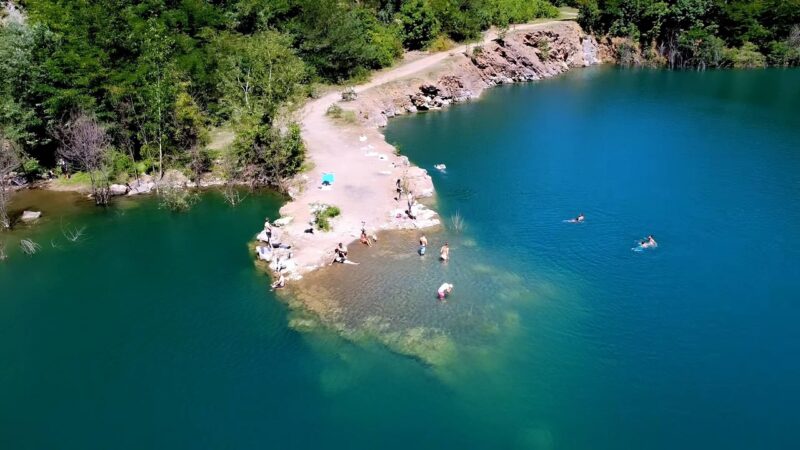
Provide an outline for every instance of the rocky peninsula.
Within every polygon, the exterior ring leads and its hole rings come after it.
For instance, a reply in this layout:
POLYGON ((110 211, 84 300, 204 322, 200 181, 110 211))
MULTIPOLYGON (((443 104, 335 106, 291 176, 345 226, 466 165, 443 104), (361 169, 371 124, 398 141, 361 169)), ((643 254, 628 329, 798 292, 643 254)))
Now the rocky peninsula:
POLYGON ((392 116, 438 109, 477 98, 487 88, 500 84, 534 81, 555 76, 572 69, 600 63, 601 52, 596 40, 573 21, 557 21, 543 23, 518 25, 501 34, 494 30, 487 32, 479 43, 462 45, 449 51, 425 55, 412 55, 401 65, 376 74, 370 82, 354 87, 351 91, 357 98, 346 102, 341 92, 331 92, 307 104, 301 111, 302 129, 311 169, 294 179, 289 191, 292 198, 281 210, 279 240, 291 246, 291 259, 282 258, 287 276, 295 279, 330 262, 336 244, 357 241, 363 225, 369 234, 381 230, 420 229, 438 226, 440 222, 436 212, 417 200, 434 196, 433 184, 426 170, 413 165, 385 140, 380 130, 392 116), (316 211, 326 206, 335 206, 341 210, 341 215, 331 220, 332 230, 311 232, 316 211), (396 181, 400 179, 405 191, 412 193, 412 219, 404 212, 408 209, 406 194, 397 199, 396 181), (330 117, 332 107, 349 115, 350 121, 330 117), (323 186, 325 175, 334 182, 323 186))

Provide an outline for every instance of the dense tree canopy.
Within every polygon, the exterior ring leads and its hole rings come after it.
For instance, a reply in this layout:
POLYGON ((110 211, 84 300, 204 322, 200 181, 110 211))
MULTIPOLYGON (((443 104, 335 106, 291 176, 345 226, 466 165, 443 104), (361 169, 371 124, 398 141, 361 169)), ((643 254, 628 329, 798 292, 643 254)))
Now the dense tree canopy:
POLYGON ((674 66, 705 67, 710 66, 757 67, 767 64, 787 66, 800 64, 800 0, 581 0, 579 20, 584 27, 597 33, 628 38, 650 52, 644 54, 655 60, 660 59, 674 66))
POLYGON ((84 0, 17 0, 27 14, 27 22, 0 25, 0 133, 23 150, 25 169, 31 175, 42 167, 54 167, 59 145, 55 131, 79 112, 101 123, 109 135, 111 167, 124 171, 147 171, 159 176, 167 167, 201 167, 208 158, 199 155, 208 141, 210 127, 225 124, 233 127, 237 136, 233 158, 241 165, 239 172, 254 173, 261 179, 285 175, 300 167, 303 150, 298 128, 291 123, 290 111, 308 95, 314 82, 346 82, 393 63, 405 48, 420 49, 442 35, 458 40, 471 39, 491 25, 527 21, 537 17, 556 16, 556 8, 542 0, 84 0))

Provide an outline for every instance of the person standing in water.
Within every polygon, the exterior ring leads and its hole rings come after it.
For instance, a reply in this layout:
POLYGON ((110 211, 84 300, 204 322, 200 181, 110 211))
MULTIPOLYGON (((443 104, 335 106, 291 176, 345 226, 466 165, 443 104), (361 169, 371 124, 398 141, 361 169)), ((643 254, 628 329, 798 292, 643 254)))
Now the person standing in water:
POLYGON ((437 297, 440 301, 444 302, 447 296, 451 293, 453 289, 453 285, 449 283, 444 283, 438 288, 437 293, 437 297))
POLYGON ((444 262, 448 261, 449 259, 449 246, 448 242, 445 242, 443 246, 441 247, 440 252, 440 259, 444 262))
POLYGON ((420 244, 418 251, 418 252, 421 256, 425 254, 426 253, 426 249, 428 245, 428 241, 425 235, 422 235, 419 240, 419 244, 420 244))

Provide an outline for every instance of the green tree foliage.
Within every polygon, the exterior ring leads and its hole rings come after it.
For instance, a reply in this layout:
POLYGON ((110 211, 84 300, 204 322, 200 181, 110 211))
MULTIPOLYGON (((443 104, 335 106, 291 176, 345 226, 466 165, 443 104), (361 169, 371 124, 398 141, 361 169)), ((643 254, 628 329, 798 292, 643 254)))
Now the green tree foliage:
POLYGON ((47 54, 55 52, 59 45, 59 39, 43 25, 37 24, 27 27, 12 22, 8 26, 0 27, 0 132, 9 139, 30 148, 50 142, 44 130, 53 123, 48 120, 52 116, 46 106, 51 99, 52 89, 48 88, 53 79, 47 54))
POLYGON ((301 55, 307 61, 325 78, 337 81, 343 81, 353 77, 365 75, 368 70, 383 67, 389 64, 402 52, 402 48, 399 31, 379 21, 373 11, 361 5, 333 0, 300 0, 297 7, 300 8, 300 14, 288 24, 287 30, 294 35, 301 55))
POLYGON ((542 0, 84 0, 21 0, 27 12, 27 23, 0 25, 0 133, 20 147, 22 166, 31 173, 55 165, 58 146, 53 131, 79 110, 96 119, 108 133, 116 172, 138 176, 143 170, 160 177, 170 165, 189 166, 195 173, 208 166, 209 159, 203 152, 210 127, 224 124, 233 126, 237 134, 235 160, 260 180, 272 183, 299 169, 304 151, 299 133, 288 114, 300 104, 314 82, 343 82, 367 75, 369 71, 393 64, 405 48, 423 48, 433 41, 473 39, 488 27, 556 15, 556 9, 542 0))
POLYGON ((405 46, 411 49, 420 49, 426 47, 440 32, 441 26, 428 0, 410 0, 403 3, 398 16, 403 28, 403 42, 405 46))
POLYGON ((779 65, 797 65, 798 61, 791 40, 792 28, 800 23, 800 0, 581 0, 579 8, 579 21, 584 27, 597 33, 629 38, 644 48, 656 43, 666 61, 674 66, 685 67, 716 67, 720 66, 753 67, 763 66, 767 62, 779 65))
POLYGON ((236 123, 252 120, 259 122, 271 123, 282 105, 290 100, 295 100, 303 91, 302 86, 308 82, 308 72, 305 64, 291 47, 290 38, 277 32, 267 31, 248 36, 227 32, 219 35, 215 41, 215 48, 221 55, 218 87, 221 94, 222 111, 236 123))

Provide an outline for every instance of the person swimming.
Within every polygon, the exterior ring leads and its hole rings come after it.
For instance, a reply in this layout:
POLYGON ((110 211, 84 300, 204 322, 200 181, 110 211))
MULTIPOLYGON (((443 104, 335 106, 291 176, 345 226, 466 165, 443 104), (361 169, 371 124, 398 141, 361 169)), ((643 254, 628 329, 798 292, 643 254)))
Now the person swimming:
POLYGON ((642 240, 639 244, 641 248, 652 248, 657 247, 657 243, 653 236, 654 235, 648 235, 646 239, 642 240))
POLYGON ((454 285, 452 284, 444 282, 438 289, 437 292, 437 296, 438 300, 443 301, 445 301, 446 297, 452 292, 454 285))
POLYGON ((568 223, 583 223, 585 220, 585 216, 583 213, 579 213, 577 217, 561 221, 563 222, 568 223))
POLYGON ((440 260, 447 262, 449 258, 449 246, 448 242, 445 242, 443 246, 441 247, 440 252, 440 260))

